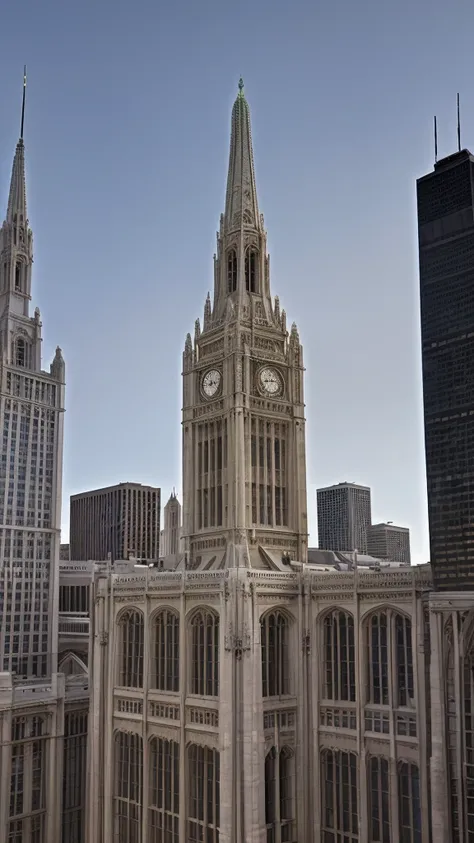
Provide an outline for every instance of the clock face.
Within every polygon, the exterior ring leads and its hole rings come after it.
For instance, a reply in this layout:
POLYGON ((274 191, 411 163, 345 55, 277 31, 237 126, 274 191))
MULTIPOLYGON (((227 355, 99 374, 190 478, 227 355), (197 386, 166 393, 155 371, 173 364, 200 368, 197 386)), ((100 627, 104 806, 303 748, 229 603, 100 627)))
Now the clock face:
POLYGON ((261 369, 258 376, 260 389, 266 394, 271 396, 275 395, 281 391, 281 379, 279 374, 273 369, 268 367, 261 369))
POLYGON ((207 372, 204 376, 202 382, 202 389, 203 393, 207 398, 211 398, 215 396, 219 389, 221 381, 221 374, 218 370, 214 369, 207 372))

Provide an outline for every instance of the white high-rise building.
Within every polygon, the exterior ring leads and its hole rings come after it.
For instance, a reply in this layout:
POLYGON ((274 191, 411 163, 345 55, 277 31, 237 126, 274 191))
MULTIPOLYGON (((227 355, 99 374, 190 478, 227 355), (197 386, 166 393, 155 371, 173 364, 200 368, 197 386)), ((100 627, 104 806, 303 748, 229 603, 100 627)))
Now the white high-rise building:
POLYGON ((318 536, 318 545, 320 549, 345 552, 357 550, 362 553, 367 553, 367 529, 371 523, 371 488, 352 483, 344 482, 317 490, 318 536))
POLYGON ((58 570, 59 564, 65 363, 59 347, 48 372, 41 368, 41 321, 38 307, 30 316, 33 239, 27 215, 23 129, 25 94, 25 78, 20 139, 16 146, 5 220, 0 232, 0 421, 3 435, 0 470, 0 801, 0 841, 44 843, 59 840, 58 753, 57 736, 61 734, 64 691, 63 677, 57 674, 58 570))

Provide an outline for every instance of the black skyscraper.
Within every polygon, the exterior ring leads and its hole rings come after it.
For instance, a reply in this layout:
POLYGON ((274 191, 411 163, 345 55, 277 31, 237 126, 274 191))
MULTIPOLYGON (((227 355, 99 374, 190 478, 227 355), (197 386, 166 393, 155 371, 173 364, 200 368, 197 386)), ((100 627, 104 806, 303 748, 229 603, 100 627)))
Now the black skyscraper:
POLYGON ((464 150, 437 162, 433 172, 419 179, 417 185, 424 411, 430 541, 435 587, 440 590, 474 589, 474 158, 469 151, 464 150))

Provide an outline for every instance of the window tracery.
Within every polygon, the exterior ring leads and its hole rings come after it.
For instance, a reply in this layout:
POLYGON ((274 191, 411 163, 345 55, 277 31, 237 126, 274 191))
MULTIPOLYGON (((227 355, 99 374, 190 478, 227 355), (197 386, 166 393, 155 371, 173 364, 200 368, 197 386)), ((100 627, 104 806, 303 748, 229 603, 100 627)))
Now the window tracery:
POLYGON ((180 624, 178 615, 171 610, 163 609, 156 614, 153 623, 153 644, 152 687, 162 691, 175 692, 179 691, 179 634, 180 624))
POLYGON ((278 839, 282 843, 290 843, 293 839, 293 827, 295 816, 295 804, 294 755, 288 747, 285 746, 279 751, 273 746, 265 758, 265 818, 267 834, 267 843, 275 843, 278 839))
POLYGON ((179 811, 180 807, 179 752, 179 743, 157 737, 153 737, 150 742, 150 785, 149 808, 149 843, 179 843, 179 811))
POLYGON ((191 693, 203 696, 218 696, 219 690, 219 617, 209 610, 202 609, 195 613, 190 622, 191 638, 191 693))
POLYGON ((417 765, 410 763, 404 762, 399 765, 398 775, 399 800, 400 843, 421 843, 421 813, 420 790, 420 782, 419 771, 417 765))
POLYGON ((188 774, 189 786, 188 809, 188 843, 219 843, 220 807, 220 759, 219 752, 215 749, 193 744, 188 747, 188 774))
POLYGON ((323 678, 323 695, 325 699, 339 701, 356 701, 354 621, 352 615, 344 611, 336 609, 325 616, 323 623, 324 655, 323 678))
POLYGON ((143 614, 135 609, 127 609, 122 613, 118 622, 119 632, 119 685, 123 687, 139 688, 143 686, 144 635, 144 621, 143 614))
POLYGON ((114 797, 115 808, 114 815, 115 834, 120 843, 140 843, 142 832, 143 778, 143 742, 140 735, 128 732, 119 731, 115 733, 114 745, 115 753, 114 764, 115 768, 114 797))
POLYGON ((245 278, 246 290, 251 293, 258 293, 258 252, 250 246, 245 253, 245 278))
POLYGON ((324 749, 321 756, 321 817, 324 843, 359 843, 358 790, 358 760, 356 754, 340 750, 324 749))
POLYGON ((289 693, 289 639, 290 625, 287 616, 277 609, 265 615, 260 621, 261 634, 262 684, 262 693, 263 697, 283 696, 289 693))
POLYGON ((412 624, 409 618, 389 608, 372 613, 365 624, 365 633, 367 648, 367 701, 375 705, 387 705, 392 702, 395 707, 409 707, 414 697, 413 655, 412 648, 412 624), (395 682, 392 688, 392 674, 395 682))
POLYGON ((237 257, 235 249, 230 249, 227 253, 227 277, 228 293, 232 293, 236 291, 237 285, 237 257))

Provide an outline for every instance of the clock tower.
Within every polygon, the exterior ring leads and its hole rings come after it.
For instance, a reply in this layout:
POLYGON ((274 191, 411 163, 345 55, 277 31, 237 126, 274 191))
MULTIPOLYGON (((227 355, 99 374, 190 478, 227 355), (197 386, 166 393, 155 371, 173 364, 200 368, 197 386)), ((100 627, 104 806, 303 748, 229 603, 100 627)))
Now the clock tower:
POLYGON ((194 339, 188 333, 183 354, 183 526, 186 568, 200 570, 245 566, 270 570, 287 570, 292 560, 303 562, 307 559, 307 523, 303 356, 296 324, 287 331, 286 314, 270 290, 270 265, 263 217, 258 211, 249 108, 241 79, 232 112, 230 150, 225 209, 221 216, 214 262, 214 294, 206 298, 202 328, 199 319, 195 323, 194 339))

